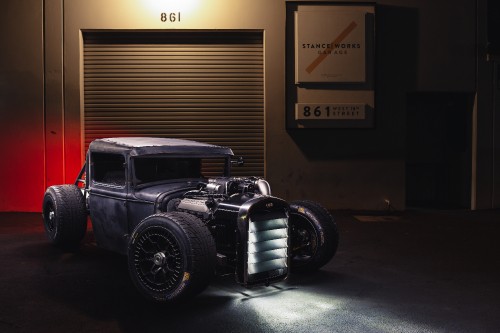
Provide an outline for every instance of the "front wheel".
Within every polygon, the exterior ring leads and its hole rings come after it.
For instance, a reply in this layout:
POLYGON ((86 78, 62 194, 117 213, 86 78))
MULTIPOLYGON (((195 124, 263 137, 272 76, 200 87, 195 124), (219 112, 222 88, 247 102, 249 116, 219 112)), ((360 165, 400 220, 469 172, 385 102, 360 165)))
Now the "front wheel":
POLYGON ((135 228, 130 241, 128 251, 128 265, 131 278, 135 286, 146 298, 157 301, 175 301, 196 295, 206 288, 215 272, 216 256, 216 250, 214 241, 210 232, 200 219, 188 213, 176 212, 154 214, 145 219, 135 228))
POLYGON ((331 214, 322 206, 318 203, 310 201, 295 201, 290 203, 290 218, 289 218, 291 238, 291 272, 307 272, 317 270, 330 261, 335 254, 337 249, 339 236, 337 226, 331 214))

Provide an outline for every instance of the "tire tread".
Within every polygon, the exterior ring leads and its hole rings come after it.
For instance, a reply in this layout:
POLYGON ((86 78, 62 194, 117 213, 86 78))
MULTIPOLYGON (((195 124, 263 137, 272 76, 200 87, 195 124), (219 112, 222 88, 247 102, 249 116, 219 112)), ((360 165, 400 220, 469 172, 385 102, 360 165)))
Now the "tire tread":
MULTIPOLYGON (((142 228, 150 223, 155 223, 162 224, 161 220, 169 220, 175 224, 180 228, 187 239, 188 243, 191 260, 191 267, 189 284, 182 292, 173 299, 168 299, 170 301, 177 301, 194 296, 202 291, 207 287, 215 273, 216 257, 216 251, 214 239, 205 224, 198 218, 191 214, 183 212, 169 212, 153 214, 142 221, 135 229, 133 233, 132 239, 134 239, 136 234, 141 232, 142 228)), ((156 301, 167 301, 168 295, 154 295, 148 292, 146 288, 139 283, 134 276, 135 272, 132 262, 129 261, 129 270, 135 284, 144 295, 156 301)), ((129 246, 129 259, 133 252, 132 242, 129 246)))
MULTIPOLYGON (((79 188, 74 185, 57 185, 47 188, 44 198, 43 210, 46 210, 46 204, 51 201, 55 211, 55 232, 52 234, 46 227, 46 232, 54 244, 63 248, 72 249, 78 246, 85 235, 87 228, 87 212, 84 198, 79 188)), ((45 213, 42 215, 45 217, 45 213)))
POLYGON ((310 200, 297 200, 290 203, 291 210, 298 214, 298 208, 301 207, 305 209, 307 213, 312 215, 315 221, 310 221, 314 224, 319 224, 319 226, 315 225, 315 229, 319 227, 322 229, 324 238, 324 243, 318 251, 316 256, 309 262, 301 266, 294 266, 292 260, 292 271, 297 272, 308 272, 317 270, 329 262, 335 254, 338 248, 339 236, 337 225, 333 217, 328 210, 318 203, 310 200))

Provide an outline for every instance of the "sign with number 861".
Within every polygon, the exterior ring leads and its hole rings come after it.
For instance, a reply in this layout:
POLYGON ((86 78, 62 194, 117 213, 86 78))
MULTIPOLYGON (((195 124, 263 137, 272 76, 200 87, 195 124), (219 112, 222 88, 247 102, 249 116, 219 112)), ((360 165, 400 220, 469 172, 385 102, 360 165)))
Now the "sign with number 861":
POLYGON ((355 104, 351 103, 343 104, 334 103, 326 104, 298 103, 296 103, 295 112, 295 120, 362 120, 366 119, 365 104, 355 104))

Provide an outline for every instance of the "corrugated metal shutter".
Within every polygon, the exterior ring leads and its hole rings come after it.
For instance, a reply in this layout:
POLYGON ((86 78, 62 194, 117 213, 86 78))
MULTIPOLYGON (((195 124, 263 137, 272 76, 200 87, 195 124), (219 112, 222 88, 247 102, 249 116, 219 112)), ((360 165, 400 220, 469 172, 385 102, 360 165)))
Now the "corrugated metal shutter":
POLYGON ((263 45, 261 32, 84 32, 84 128, 85 148, 96 138, 119 136, 146 136, 191 139, 231 147, 236 154, 245 157, 245 167, 233 169, 235 175, 264 175, 264 105, 263 82, 263 45))

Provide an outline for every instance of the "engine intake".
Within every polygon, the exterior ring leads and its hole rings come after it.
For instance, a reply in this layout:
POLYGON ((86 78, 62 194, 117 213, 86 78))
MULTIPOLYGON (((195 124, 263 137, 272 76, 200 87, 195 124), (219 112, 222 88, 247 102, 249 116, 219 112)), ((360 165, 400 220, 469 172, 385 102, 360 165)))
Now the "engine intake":
POLYGON ((213 178, 208 180, 208 183, 204 184, 201 184, 201 189, 211 194, 222 194, 231 195, 239 193, 253 193, 265 195, 271 195, 271 191, 269 183, 265 180, 261 178, 257 177, 240 178, 238 177, 222 177, 220 178, 213 178))

